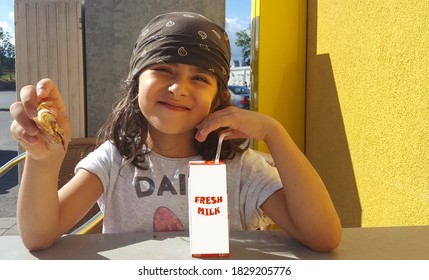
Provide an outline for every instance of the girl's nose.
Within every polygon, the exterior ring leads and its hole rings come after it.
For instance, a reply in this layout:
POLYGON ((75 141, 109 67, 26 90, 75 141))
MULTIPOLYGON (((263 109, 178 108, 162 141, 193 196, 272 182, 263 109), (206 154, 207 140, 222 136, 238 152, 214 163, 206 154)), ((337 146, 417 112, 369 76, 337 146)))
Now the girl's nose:
POLYGON ((186 81, 183 81, 183 79, 176 79, 169 87, 169 92, 173 95, 177 97, 180 96, 187 96, 189 90, 186 81))

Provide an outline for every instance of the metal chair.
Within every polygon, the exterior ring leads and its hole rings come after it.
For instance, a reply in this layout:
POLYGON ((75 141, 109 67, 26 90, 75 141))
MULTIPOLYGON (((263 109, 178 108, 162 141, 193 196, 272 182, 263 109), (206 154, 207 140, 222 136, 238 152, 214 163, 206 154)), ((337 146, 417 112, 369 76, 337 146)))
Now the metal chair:
MULTIPOLYGON (((94 149, 96 145, 96 138, 73 138, 69 144, 66 155, 61 167, 58 182, 58 188, 63 187, 74 175, 74 169, 78 162, 94 149)), ((67 233, 72 234, 101 233, 103 217, 103 215, 99 208, 97 203, 95 203, 88 213, 67 233)), ((0 168, 0 177, 26 158, 26 152, 23 152, 9 161, 0 168)))

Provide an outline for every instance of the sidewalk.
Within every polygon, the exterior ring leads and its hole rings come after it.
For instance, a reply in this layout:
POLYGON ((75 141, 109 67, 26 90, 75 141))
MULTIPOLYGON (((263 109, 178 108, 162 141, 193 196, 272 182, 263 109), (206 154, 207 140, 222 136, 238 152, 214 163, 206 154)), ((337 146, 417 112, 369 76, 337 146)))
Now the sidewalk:
MULTIPOLYGON (((0 211, 3 215, 0 219, 0 235, 18 235, 18 229, 16 223, 16 219, 14 214, 16 205, 17 188, 13 182, 7 178, 3 178, 0 188, 2 195, 0 200, 2 209, 0 211)), ((0 91, 0 154, 6 157, 2 160, 4 161, 8 158, 13 156, 13 152, 16 152, 18 147, 16 142, 11 135, 9 129, 12 119, 9 112, 9 107, 16 99, 16 93, 13 91, 0 91)))
POLYGON ((0 236, 7 235, 19 235, 18 228, 16 224, 16 218, 12 218, 12 217, 10 218, 0 218, 0 236))
POLYGON ((9 112, 9 108, 12 103, 16 101, 16 91, 0 91, 0 150, 7 150, 11 151, 16 150, 18 146, 16 142, 13 138, 10 132, 10 126, 12 122, 12 118, 9 112))

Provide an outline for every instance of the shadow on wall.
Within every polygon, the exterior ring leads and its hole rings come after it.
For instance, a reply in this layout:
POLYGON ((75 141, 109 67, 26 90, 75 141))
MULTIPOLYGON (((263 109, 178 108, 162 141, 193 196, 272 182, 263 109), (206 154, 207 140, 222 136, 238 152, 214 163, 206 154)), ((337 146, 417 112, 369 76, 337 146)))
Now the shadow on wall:
POLYGON ((307 85, 306 108, 306 155, 319 173, 326 185, 342 222, 343 227, 361 227, 362 211, 355 177, 345 129, 331 61, 329 54, 317 54, 317 0, 309 0, 307 6, 308 11, 307 28, 307 85))

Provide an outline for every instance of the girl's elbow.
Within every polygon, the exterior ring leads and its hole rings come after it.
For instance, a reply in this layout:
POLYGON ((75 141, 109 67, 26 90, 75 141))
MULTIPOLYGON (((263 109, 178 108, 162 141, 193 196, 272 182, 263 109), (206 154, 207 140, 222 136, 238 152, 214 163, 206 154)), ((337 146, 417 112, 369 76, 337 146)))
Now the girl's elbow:
POLYGON ((315 243, 309 246, 312 250, 320 252, 330 252, 334 250, 340 245, 342 238, 342 229, 343 228, 339 227, 324 233, 323 236, 319 236, 319 237, 315 243))
POLYGON ((56 240, 51 238, 47 238, 46 236, 40 235, 42 236, 32 235, 21 235, 21 239, 25 247, 30 251, 36 251, 46 249, 52 246, 56 240))

